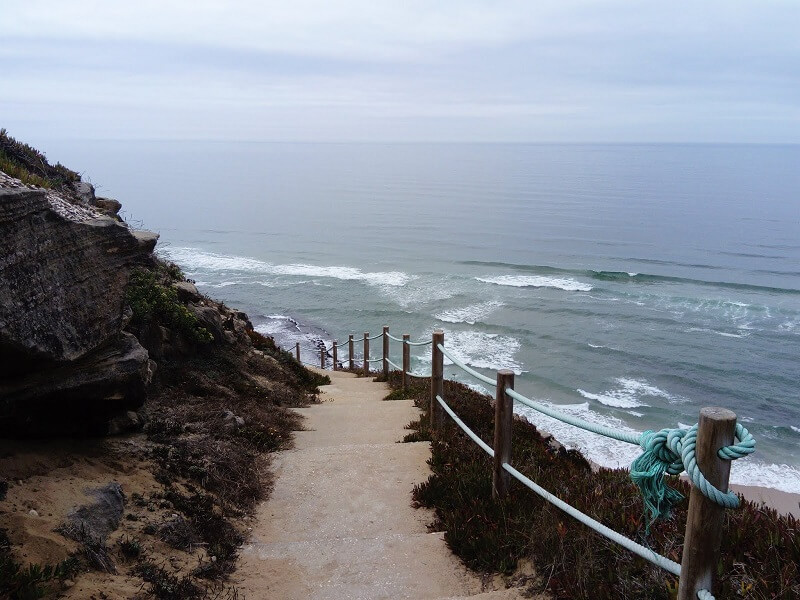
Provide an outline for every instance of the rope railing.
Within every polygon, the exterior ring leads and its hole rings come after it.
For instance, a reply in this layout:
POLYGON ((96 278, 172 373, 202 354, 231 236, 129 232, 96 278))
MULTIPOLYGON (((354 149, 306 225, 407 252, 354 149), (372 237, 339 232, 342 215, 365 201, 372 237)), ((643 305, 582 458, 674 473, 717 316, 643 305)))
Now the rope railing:
POLYGON ((390 366, 391 366, 396 370, 404 371, 402 370, 404 369, 400 366, 396 364, 387 358, 388 359, 386 359, 390 366))
MULTIPOLYGON (((681 574, 681 565, 641 545, 611 529, 568 504, 538 485, 514 468, 508 462, 503 462, 502 467, 516 479, 543 498, 571 516, 612 541, 622 546, 648 561, 678 576, 681 574)), ((495 451, 470 429, 445 402, 441 397, 437 396, 437 400, 447 413, 462 430, 480 447, 494 459, 495 451)))
POLYGON ((446 350, 440 343, 436 346, 447 358, 464 371, 477 379, 494 387, 496 385, 496 381, 473 370, 446 350))
MULTIPOLYGON (((710 588, 716 574, 721 537, 724 509, 738 507, 738 497, 727 489, 731 461, 752 454, 756 441, 746 428, 736 422, 736 414, 721 408, 706 408, 701 410, 699 423, 691 428, 663 429, 659 431, 629 432, 603 426, 575 417, 531 399, 514 390, 514 373, 507 370, 498 371, 496 381, 471 368, 446 348, 442 330, 435 331, 431 340, 411 342, 408 333, 397 339, 385 325, 382 333, 374 336, 364 333, 363 372, 369 374, 369 365, 382 361, 384 376, 388 376, 390 367, 402 374, 404 390, 410 377, 430 377, 430 426, 434 436, 443 422, 443 414, 449 415, 460 429, 493 459, 493 497, 506 496, 511 477, 588 527, 655 565, 679 577, 678 600, 715 600, 710 588), (626 443, 640 446, 644 452, 631 464, 631 478, 640 488, 649 517, 647 528, 656 519, 669 515, 670 507, 683 496, 665 484, 665 474, 677 475, 685 470, 692 483, 692 488, 681 564, 671 560, 603 525, 541 487, 510 464, 513 407, 514 401, 541 414, 587 431, 626 443), (444 357, 467 374, 495 388, 494 449, 472 431, 444 401, 444 357), (410 347, 432 344, 432 366, 430 375, 417 374, 410 371, 410 347), (403 366, 390 360, 389 343, 390 339, 403 344, 403 366), (383 355, 379 358, 369 359, 369 341, 383 337, 383 355)), ((347 340, 350 368, 354 368, 353 335, 347 340)), ((339 369, 337 350, 340 344, 333 342, 333 370, 339 369)), ((328 351, 326 347, 320 350, 322 368, 328 351)), ((300 357, 299 342, 296 347, 296 357, 300 357)))

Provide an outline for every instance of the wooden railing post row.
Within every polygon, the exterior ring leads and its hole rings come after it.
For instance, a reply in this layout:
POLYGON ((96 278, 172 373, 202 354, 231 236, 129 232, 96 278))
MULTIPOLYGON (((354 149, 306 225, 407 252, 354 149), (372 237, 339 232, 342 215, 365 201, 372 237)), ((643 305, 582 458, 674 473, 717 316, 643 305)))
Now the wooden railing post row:
POLYGON ((337 350, 338 348, 338 344, 337 340, 333 340, 333 369, 334 371, 338 371, 338 354, 337 350))
POLYGON ((432 340, 432 362, 431 377, 430 400, 430 427, 432 432, 435 432, 441 425, 443 418, 443 410, 436 399, 437 395, 444 398, 443 385, 443 353, 439 350, 438 345, 444 345, 444 332, 441 330, 434 330, 432 340))
POLYGON ((407 372, 411 371, 410 370, 410 347, 408 343, 410 339, 410 334, 403 334, 402 363, 403 368, 402 379, 402 385, 404 390, 406 390, 408 386, 408 377, 407 372))
POLYGON ((300 343, 298 342, 297 341, 295 351, 296 359, 299 363, 300 361, 300 343))
POLYGON ((354 353, 354 338, 353 334, 349 334, 348 342, 349 360, 349 368, 352 372, 355 368, 354 353))
POLYGON ((383 376, 388 378, 389 368, 388 360, 389 356, 389 326, 383 325, 383 340, 382 338, 383 345, 383 358, 382 362, 383 368, 383 376))
POLYGON ((510 474, 502 467, 503 463, 510 463, 512 443, 513 409, 513 399, 506 393, 506 389, 514 389, 514 372, 507 369, 497 371, 496 380, 496 388, 494 434, 494 448, 492 491, 493 498, 503 498, 507 495, 510 482, 510 474))
MULTIPOLYGON (((695 600, 698 590, 706 589, 713 593, 722 538, 725 508, 708 499, 698 490, 693 487, 690 496, 681 565, 681 572, 677 600, 695 600)), ((697 465, 710 484, 722 491, 728 491, 730 468, 730 461, 720 459, 717 454, 719 448, 733 444, 737 415, 726 408, 708 407, 701 409, 696 444, 697 465)))
POLYGON ((368 377, 369 373, 369 332, 365 332, 363 340, 363 375, 368 377))
POLYGON ((323 347, 320 348, 320 368, 323 369, 325 368, 326 351, 323 343, 323 347))

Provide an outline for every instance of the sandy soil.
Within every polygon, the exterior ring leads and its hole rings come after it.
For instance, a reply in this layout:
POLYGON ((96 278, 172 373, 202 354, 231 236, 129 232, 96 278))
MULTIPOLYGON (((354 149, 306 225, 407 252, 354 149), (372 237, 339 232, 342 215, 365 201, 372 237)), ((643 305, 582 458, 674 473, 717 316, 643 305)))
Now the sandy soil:
POLYGON ((152 470, 142 455, 143 434, 105 440, 63 441, 0 441, 0 472, 10 483, 6 498, 0 505, 0 527, 7 530, 15 558, 24 565, 31 563, 57 564, 79 549, 79 545, 55 530, 67 520, 67 515, 79 506, 93 503, 91 492, 111 482, 119 482, 127 499, 123 518, 118 528, 107 539, 110 556, 118 571, 117 575, 96 571, 83 571, 64 585, 57 581, 49 583, 51 592, 60 593, 62 598, 87 599, 124 599, 148 597, 141 580, 125 574, 134 563, 127 561, 119 551, 118 542, 124 539, 147 540, 142 550, 157 563, 166 565, 176 574, 189 572, 206 553, 200 547, 191 554, 175 550, 154 537, 140 534, 148 523, 159 523, 173 511, 170 507, 161 505, 155 498, 163 487, 153 479, 152 470), (148 502, 132 502, 135 493, 148 502))
POLYGON ((258 509, 251 540, 243 548, 239 568, 233 576, 237 586, 249 599, 421 599, 474 597, 500 599, 521 598, 520 589, 506 589, 502 581, 487 581, 468 571, 446 547, 441 532, 429 532, 426 524, 432 521, 430 512, 411 507, 412 485, 424 481, 430 473, 426 463, 430 452, 428 443, 397 444, 406 432, 404 426, 419 415, 411 400, 381 401, 390 388, 346 373, 329 373, 333 385, 323 387, 322 404, 299 410, 306 418, 306 431, 296 433, 296 449, 280 453, 274 462, 278 476, 271 498, 258 509))

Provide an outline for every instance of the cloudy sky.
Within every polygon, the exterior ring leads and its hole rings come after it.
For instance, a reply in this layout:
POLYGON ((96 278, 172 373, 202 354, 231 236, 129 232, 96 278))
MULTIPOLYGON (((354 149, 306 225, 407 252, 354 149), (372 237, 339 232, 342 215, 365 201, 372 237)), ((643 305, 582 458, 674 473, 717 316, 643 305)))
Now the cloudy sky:
POLYGON ((0 125, 20 139, 175 139, 312 141, 715 142, 800 142, 800 2, 793 0, 679 2, 593 1, 455 1, 305 0, 212 2, 205 0, 70 1, 0 0, 0 125))

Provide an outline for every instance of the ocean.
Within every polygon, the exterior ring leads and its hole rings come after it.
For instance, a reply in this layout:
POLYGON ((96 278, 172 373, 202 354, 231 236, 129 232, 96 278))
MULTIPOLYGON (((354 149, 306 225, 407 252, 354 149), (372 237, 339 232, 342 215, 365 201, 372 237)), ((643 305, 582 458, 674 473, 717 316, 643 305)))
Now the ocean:
MULTIPOLYGON (((492 378, 499 367, 515 370, 518 392, 593 422, 635 431, 694 424, 701 406, 730 407, 757 438, 757 454, 732 465, 732 482, 800 493, 800 146, 729 145, 316 144, 100 141, 39 143, 52 159, 82 171, 102 195, 118 198, 130 223, 160 232, 159 255, 176 262, 204 293, 248 312, 257 328, 288 349, 301 342, 304 361, 318 362, 317 342, 378 333, 386 323, 394 336, 410 333, 412 340, 428 339, 434 328, 445 330, 445 346, 466 363, 492 378)), ((535 423, 604 466, 629 466, 637 448, 613 442, 518 408, 535 423)), ((412 367, 420 373, 430 369, 429 346, 412 350, 412 367)), ((447 364, 445 375, 484 390, 480 383, 447 364)), ((400 345, 392 342, 392 359, 400 362, 400 345)))

